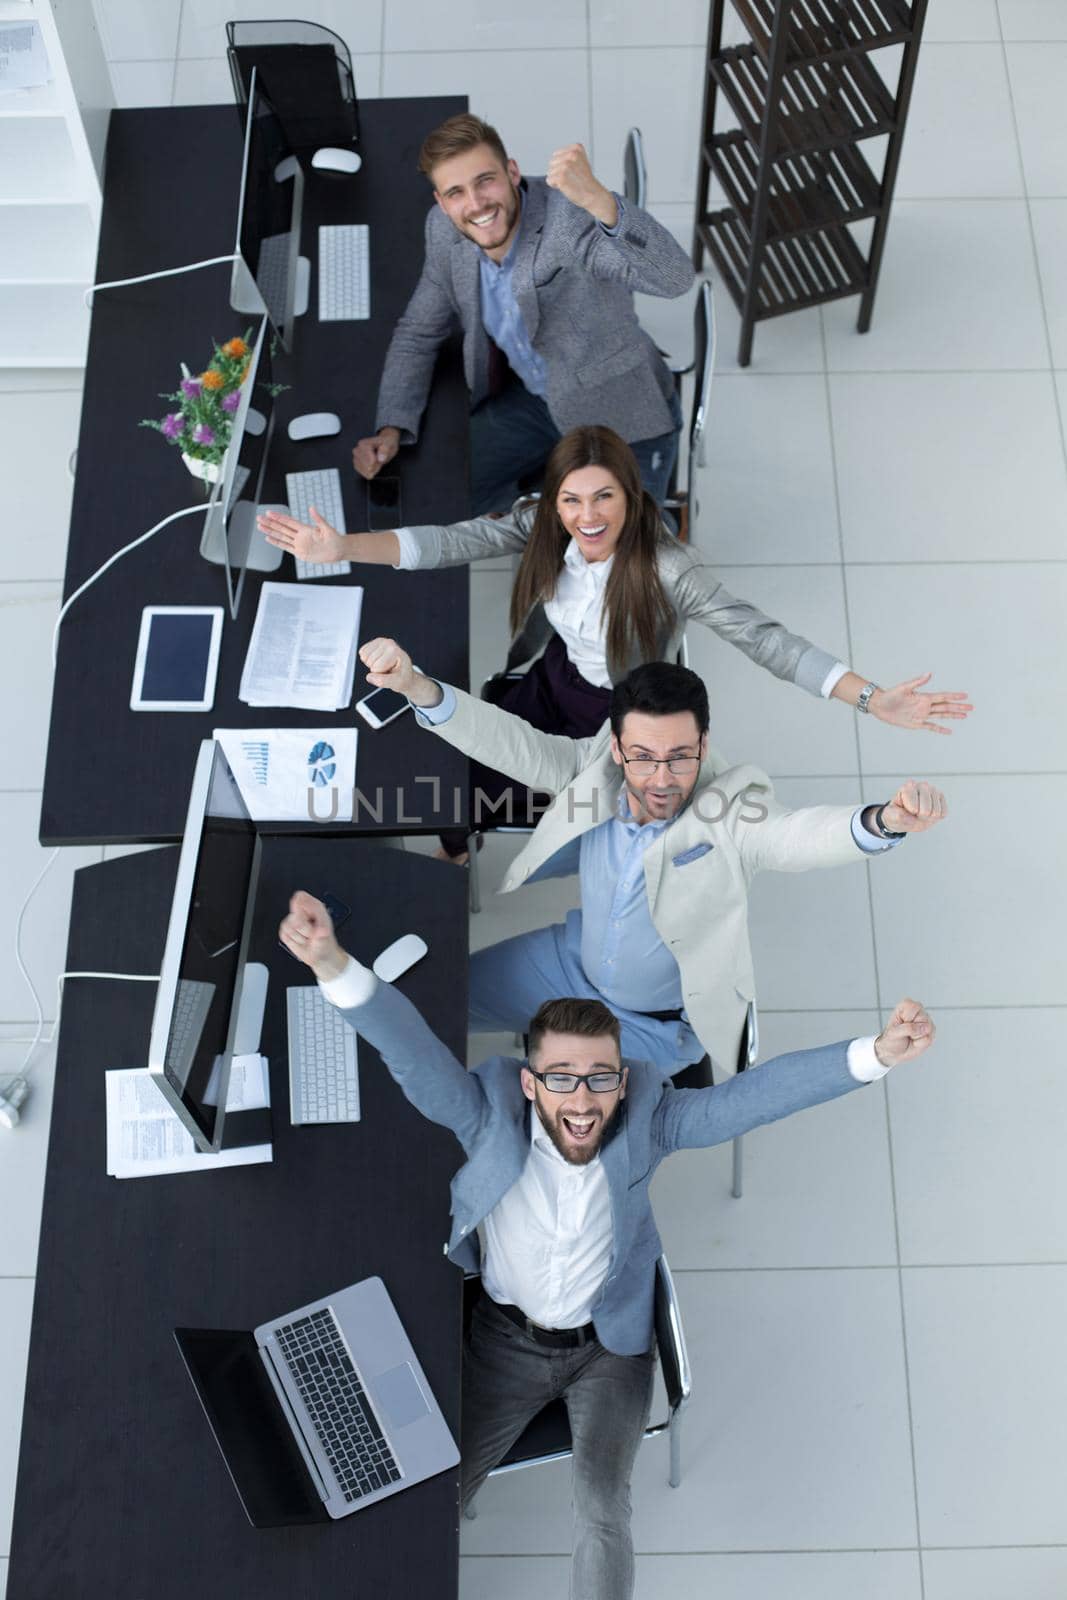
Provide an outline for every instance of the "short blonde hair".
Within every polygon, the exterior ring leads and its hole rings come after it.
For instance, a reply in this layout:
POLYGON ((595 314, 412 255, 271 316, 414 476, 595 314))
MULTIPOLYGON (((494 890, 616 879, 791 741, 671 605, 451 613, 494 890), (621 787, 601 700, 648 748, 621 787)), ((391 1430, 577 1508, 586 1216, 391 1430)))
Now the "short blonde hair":
POLYGON ((490 125, 471 113, 462 113, 448 119, 428 135, 420 150, 418 166, 420 171, 432 182, 434 169, 444 161, 482 144, 486 144, 504 167, 508 158, 498 132, 490 125))

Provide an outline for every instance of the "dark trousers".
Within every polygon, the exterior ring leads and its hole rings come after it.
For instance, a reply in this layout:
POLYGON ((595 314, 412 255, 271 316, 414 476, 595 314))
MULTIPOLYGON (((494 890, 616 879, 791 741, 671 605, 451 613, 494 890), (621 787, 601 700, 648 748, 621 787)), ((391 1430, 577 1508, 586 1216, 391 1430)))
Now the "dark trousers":
MULTIPOLYGON (((483 401, 470 415, 470 479, 472 516, 509 511, 520 490, 538 486, 545 461, 560 437, 543 398, 530 394, 512 374, 499 393, 483 401)), ((676 395, 670 398, 675 427, 663 435, 629 443, 639 465, 643 485, 659 504, 664 500, 677 454, 682 415, 676 395)))
MULTIPOLYGON (((493 680, 486 697, 493 703, 515 714, 539 730, 579 739, 595 734, 607 718, 611 691, 588 683, 573 666, 559 637, 554 634, 544 653, 522 677, 493 680)), ((533 826, 551 798, 544 794, 532 798, 529 791, 502 774, 473 761, 470 765, 470 814, 472 831, 485 826, 533 826)), ((449 829, 441 834, 442 844, 451 856, 467 850, 467 831, 460 829, 449 829)))
POLYGON ((573 1444, 573 1509, 571 1600, 629 1600, 634 1584, 630 1486, 633 1462, 649 1417, 654 1365, 652 1352, 634 1357, 616 1355, 594 1340, 580 1348, 554 1350, 543 1347, 505 1318, 484 1293, 475 1307, 464 1357, 462 1412, 462 1499, 467 1505, 489 1473, 544 1405, 561 1398, 567 1407, 573 1444))

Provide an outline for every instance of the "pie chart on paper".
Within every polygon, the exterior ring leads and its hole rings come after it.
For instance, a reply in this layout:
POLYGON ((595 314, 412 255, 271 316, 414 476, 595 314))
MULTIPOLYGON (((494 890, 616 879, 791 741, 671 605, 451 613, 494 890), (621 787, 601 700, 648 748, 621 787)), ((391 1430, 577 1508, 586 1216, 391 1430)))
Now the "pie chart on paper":
POLYGON ((315 787, 325 787, 332 782, 336 774, 336 760, 334 748, 326 741, 318 741, 308 754, 308 767, 309 783, 315 787))

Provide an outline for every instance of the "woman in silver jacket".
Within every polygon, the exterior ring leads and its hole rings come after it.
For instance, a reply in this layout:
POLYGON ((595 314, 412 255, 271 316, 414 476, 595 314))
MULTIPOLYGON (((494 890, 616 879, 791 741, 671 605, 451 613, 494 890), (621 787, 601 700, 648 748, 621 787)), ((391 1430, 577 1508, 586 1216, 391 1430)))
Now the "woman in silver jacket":
MULTIPOLYGON (((676 657, 687 622, 702 622, 772 673, 817 695, 843 701, 897 726, 949 733, 935 718, 961 720, 972 709, 963 693, 924 690, 929 674, 884 690, 724 588, 699 550, 679 543, 662 522, 657 505, 642 488, 637 464, 627 444, 609 428, 589 426, 572 430, 559 441, 547 460, 541 499, 519 504, 504 518, 481 517, 448 526, 418 526, 387 532, 341 534, 313 511, 310 525, 278 512, 264 513, 258 521, 269 542, 305 560, 370 562, 412 571, 454 565, 507 554, 521 555, 511 598, 512 647, 507 664, 509 671, 546 647, 523 678, 499 680, 491 697, 544 731, 584 737, 596 732, 606 717, 611 685, 641 662, 676 657)), ((446 846, 450 855, 461 855, 466 845, 457 838, 446 846)))

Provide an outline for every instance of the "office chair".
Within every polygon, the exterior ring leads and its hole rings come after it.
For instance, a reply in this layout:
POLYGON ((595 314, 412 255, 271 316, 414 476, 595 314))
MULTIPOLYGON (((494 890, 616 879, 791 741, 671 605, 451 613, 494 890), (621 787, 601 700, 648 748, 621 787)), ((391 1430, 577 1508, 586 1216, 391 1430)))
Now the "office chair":
POLYGON ((688 446, 685 489, 680 492, 675 484, 664 502, 664 508, 676 513, 679 523, 679 538, 685 543, 696 524, 699 508, 696 498, 696 467, 706 465, 706 437, 710 411, 710 397, 715 361, 717 335, 712 286, 706 279, 700 285, 694 309, 694 357, 690 368, 695 374, 694 392, 688 431, 688 446))
POLYGON ((647 172, 644 155, 643 138, 639 128, 634 127, 629 130, 624 148, 623 167, 624 176, 623 187, 623 198, 641 209, 645 209, 647 194, 647 172))
MULTIPOLYGON (((738 1074, 754 1066, 758 1055, 758 1019, 755 1001, 749 1001, 738 1052, 736 1070, 738 1074)), ((712 1086, 713 1081, 710 1058, 706 1053, 702 1058, 671 1077, 674 1087, 684 1089, 698 1089, 712 1086)), ((737 1135, 732 1142, 732 1174, 731 1195, 736 1199, 742 1196, 743 1135, 737 1135)))
POLYGON ((294 153, 309 156, 320 147, 359 148, 358 105, 350 52, 345 42, 331 30, 316 23, 294 20, 264 21, 231 21, 227 23, 227 56, 237 104, 243 116, 253 67, 258 70, 259 82, 269 98, 294 153))
MULTIPOLYGON (((654 1298, 654 1322, 655 1338, 668 1405, 667 1417, 646 1427, 643 1438, 647 1440, 666 1432, 669 1437, 670 1456, 668 1482, 672 1488, 681 1483, 681 1457, 680 1438, 681 1414, 691 1395, 691 1375, 677 1295, 666 1258, 662 1255, 657 1259, 654 1298)), ((557 1400, 544 1407, 531 1421, 489 1477, 567 1458, 573 1454, 569 1422, 564 1400, 557 1400)), ((481 1292, 481 1278, 473 1275, 464 1280, 464 1320, 467 1327, 476 1301, 481 1292)), ((471 1521, 476 1514, 473 1503, 464 1514, 471 1521)))

